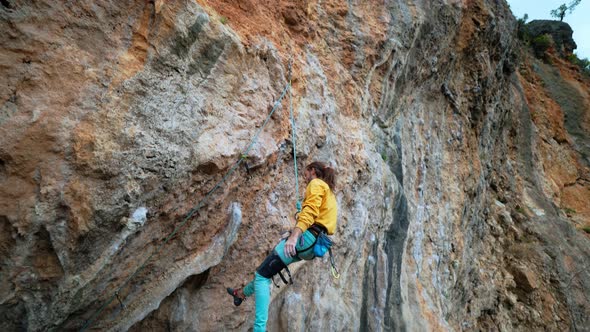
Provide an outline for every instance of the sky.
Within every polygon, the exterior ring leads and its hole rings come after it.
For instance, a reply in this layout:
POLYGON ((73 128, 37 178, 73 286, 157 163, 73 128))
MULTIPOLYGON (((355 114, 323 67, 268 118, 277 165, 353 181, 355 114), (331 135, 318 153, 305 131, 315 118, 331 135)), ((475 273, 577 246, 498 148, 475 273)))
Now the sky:
MULTIPOLYGON (((573 51, 581 58, 590 58, 590 0, 581 0, 580 4, 576 7, 572 13, 567 12, 563 21, 569 24, 572 28, 574 32, 573 37, 577 45, 577 49, 573 51)), ((557 8, 562 4, 569 5, 572 0, 507 0, 513 13, 516 18, 522 18, 526 12, 528 15, 528 21, 539 19, 555 19, 550 15, 550 11, 557 8)))

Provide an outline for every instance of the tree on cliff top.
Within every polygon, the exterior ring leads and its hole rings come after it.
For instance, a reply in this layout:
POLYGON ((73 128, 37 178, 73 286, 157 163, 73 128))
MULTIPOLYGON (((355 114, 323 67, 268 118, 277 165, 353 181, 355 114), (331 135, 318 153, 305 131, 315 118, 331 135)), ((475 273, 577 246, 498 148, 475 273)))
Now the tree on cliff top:
POLYGON ((563 21, 564 16, 566 15, 566 11, 570 10, 569 11, 570 15, 571 14, 575 8, 582 1, 580 0, 573 0, 569 5, 563 4, 558 7, 550 12, 551 16, 555 17, 560 19, 560 21, 563 21))

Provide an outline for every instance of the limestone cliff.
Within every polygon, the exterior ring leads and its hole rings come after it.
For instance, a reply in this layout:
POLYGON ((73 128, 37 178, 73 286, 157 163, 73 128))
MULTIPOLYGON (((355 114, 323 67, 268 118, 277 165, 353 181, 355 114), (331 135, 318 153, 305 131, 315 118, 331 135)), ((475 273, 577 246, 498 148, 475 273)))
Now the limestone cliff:
POLYGON ((328 160, 338 171, 339 221, 335 254, 341 277, 334 281, 326 258, 293 266, 295 285, 274 289, 268 327, 272 331, 512 331, 585 331, 590 325, 590 240, 581 228, 590 225, 590 141, 590 82, 557 57, 552 66, 529 57, 516 40, 516 22, 505 1, 486 0, 406 1, 267 1, 255 0, 93 1, 0 1, 0 193, 0 330, 101 330, 248 331, 253 321, 253 300, 234 308, 224 288, 245 283, 284 229, 292 227, 296 196, 288 93, 261 132, 246 161, 215 187, 234 166, 288 84, 288 63, 292 61, 292 103, 297 125, 295 145, 299 169, 313 160, 328 160))

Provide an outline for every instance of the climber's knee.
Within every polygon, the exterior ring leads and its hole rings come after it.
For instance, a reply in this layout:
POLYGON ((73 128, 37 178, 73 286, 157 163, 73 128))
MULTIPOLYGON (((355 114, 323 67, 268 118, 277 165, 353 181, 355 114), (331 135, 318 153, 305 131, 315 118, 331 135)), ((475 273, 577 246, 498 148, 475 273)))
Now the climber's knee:
POLYGON ((257 268, 256 272, 262 276, 266 278, 271 278, 285 268, 286 266, 281 259, 274 250, 271 254, 270 253, 258 268, 257 268))

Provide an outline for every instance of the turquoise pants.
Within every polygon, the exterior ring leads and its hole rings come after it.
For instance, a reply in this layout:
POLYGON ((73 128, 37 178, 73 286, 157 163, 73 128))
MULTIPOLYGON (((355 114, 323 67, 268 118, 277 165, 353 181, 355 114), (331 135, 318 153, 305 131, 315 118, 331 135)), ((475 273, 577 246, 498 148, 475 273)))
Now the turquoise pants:
MULTIPOLYGON (((255 318, 253 332, 262 332, 266 331, 266 325, 268 318, 268 312, 270 304, 270 294, 271 280, 262 276, 256 272, 253 280, 244 287, 243 292, 245 296, 255 295, 255 318)), ((297 243, 296 248, 299 254, 295 257, 286 257, 284 253, 284 247, 286 239, 281 240, 275 247, 274 250, 279 256, 285 265, 288 265, 294 262, 300 261, 301 259, 310 260, 314 258, 312 245, 315 243, 315 237, 311 232, 307 231, 302 234, 297 243), (311 249, 303 251, 301 251, 307 248, 311 249)))

